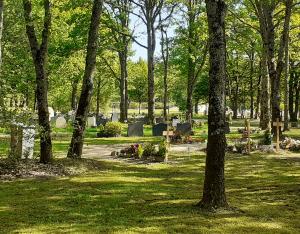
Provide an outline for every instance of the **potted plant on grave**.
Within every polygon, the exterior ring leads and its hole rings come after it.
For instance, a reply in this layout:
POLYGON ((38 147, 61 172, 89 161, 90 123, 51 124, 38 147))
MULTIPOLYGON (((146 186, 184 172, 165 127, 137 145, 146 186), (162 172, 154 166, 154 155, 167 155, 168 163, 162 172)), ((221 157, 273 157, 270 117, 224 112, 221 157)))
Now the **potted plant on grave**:
POLYGON ((275 151, 274 150, 272 143, 273 135, 270 128, 266 129, 268 130, 265 130, 263 138, 260 142, 260 147, 259 147, 262 152, 267 152, 271 153, 275 151))

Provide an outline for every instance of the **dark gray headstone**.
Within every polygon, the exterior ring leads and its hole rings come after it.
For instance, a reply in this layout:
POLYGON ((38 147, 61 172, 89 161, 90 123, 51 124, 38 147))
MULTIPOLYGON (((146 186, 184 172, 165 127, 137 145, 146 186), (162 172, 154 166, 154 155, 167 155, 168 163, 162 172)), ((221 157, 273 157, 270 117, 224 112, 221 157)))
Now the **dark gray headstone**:
POLYGON ((166 131, 167 129, 167 124, 163 123, 159 123, 159 124, 154 125, 152 130, 153 132, 153 136, 163 136, 163 131, 166 131))
POLYGON ((109 120, 105 118, 101 117, 97 117, 96 122, 97 126, 101 125, 105 126, 106 124, 109 120))
POLYGON ((135 120, 134 121, 143 123, 144 124, 148 124, 149 122, 149 118, 147 117, 144 117, 140 118, 135 118, 135 120))
POLYGON ((143 123, 139 122, 135 123, 128 124, 128 134, 127 132, 128 137, 138 136, 142 136, 144 135, 143 130, 143 123))
POLYGON ((156 119, 156 123, 163 123, 164 122, 164 118, 163 117, 159 117, 157 118, 156 119))
POLYGON ((225 122, 224 131, 225 129, 225 134, 229 134, 230 133, 230 129, 229 122, 225 122))
POLYGON ((192 127, 190 123, 178 123, 177 126, 176 131, 180 133, 182 135, 191 135, 192 133, 192 127))

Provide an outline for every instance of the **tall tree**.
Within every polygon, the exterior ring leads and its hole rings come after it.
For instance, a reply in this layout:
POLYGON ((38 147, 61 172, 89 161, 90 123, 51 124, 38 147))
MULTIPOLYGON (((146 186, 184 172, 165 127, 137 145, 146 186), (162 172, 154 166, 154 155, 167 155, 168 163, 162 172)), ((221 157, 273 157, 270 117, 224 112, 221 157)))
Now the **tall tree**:
POLYGON ((160 23, 161 41, 161 53, 163 65, 163 115, 166 122, 167 120, 167 115, 168 97, 168 78, 169 68, 170 44, 170 40, 168 36, 167 27, 162 21, 162 17, 160 12, 159 19, 160 23))
POLYGON ((32 16, 32 4, 30 0, 23 0, 24 14, 25 21, 26 25, 26 32, 28 37, 35 69, 36 75, 36 96, 38 115, 39 122, 40 128, 40 160, 42 163, 46 163, 50 162, 52 155, 52 151, 51 130, 49 121, 48 102, 48 79, 46 70, 47 62, 48 44, 50 31, 51 21, 51 10, 50 5, 51 5, 49 0, 44 0, 44 9, 45 13, 44 18, 44 27, 43 27, 41 43, 39 46, 39 44, 32 16))
POLYGON ((113 35, 112 36, 115 42, 114 50, 116 50, 118 54, 119 62, 119 66, 120 74, 118 78, 119 85, 120 99, 120 121, 123 122, 128 119, 128 70, 127 66, 128 64, 128 60, 129 46, 131 42, 131 35, 129 27, 129 14, 131 6, 131 2, 128 0, 116 0, 110 2, 110 6, 111 10, 110 15, 114 19, 107 21, 106 25, 111 29, 113 35))
MULTIPOLYGON (((279 6, 280 2, 275 0, 266 1, 262 0, 250 0, 253 6, 256 14, 259 20, 260 26, 260 31, 263 43, 263 52, 266 56, 269 76, 271 83, 271 105, 272 121, 276 122, 276 119, 281 119, 281 111, 280 107, 281 95, 280 89, 281 77, 284 67, 284 54, 286 43, 288 39, 288 32, 290 23, 292 4, 293 6, 293 0, 287 0, 285 3, 285 9, 283 30, 282 31, 279 45, 278 49, 277 62, 275 56, 275 49, 276 51, 275 40, 276 39, 275 30, 277 25, 274 23, 275 19, 275 9, 279 6)), ((278 134, 274 126, 273 131, 274 135, 278 134)), ((281 128, 280 133, 281 135, 281 128)))
POLYGON ((0 69, 1 71, 2 59, 2 40, 3 24, 3 20, 4 16, 3 18, 4 6, 4 0, 0 0, 0 69))
MULTIPOLYGON (((148 115, 150 124, 154 123, 155 96, 154 71, 155 66, 154 55, 156 47, 156 31, 160 28, 160 24, 157 23, 158 18, 164 6, 167 5, 164 0, 130 0, 136 7, 139 11, 139 13, 133 12, 131 13, 133 14, 142 20, 146 27, 147 35, 147 45, 143 45, 133 38, 135 42, 147 50, 148 74, 148 115)), ((167 14, 160 22, 161 23, 165 21, 171 17, 175 8, 176 4, 171 4, 170 8, 167 14)))
POLYGON ((226 5, 224 0, 206 0, 206 5, 208 21, 209 35, 209 47, 210 63, 209 80, 209 104, 208 127, 208 138, 206 164, 203 195, 202 199, 198 205, 202 208, 207 209, 215 209, 228 206, 225 193, 225 183, 224 168, 226 141, 224 128, 225 122, 225 95, 226 73, 226 48, 225 27, 226 5))
POLYGON ((103 0, 94 0, 93 6, 90 26, 87 45, 86 64, 84 73, 81 93, 76 114, 74 128, 72 137, 71 142, 67 156, 71 158, 81 158, 83 146, 85 128, 86 126, 86 121, 90 106, 93 89, 93 78, 96 66, 96 59, 98 44, 98 34, 100 21, 102 10, 103 0))
POLYGON ((188 78, 187 83, 187 90, 186 113, 186 118, 188 122, 192 123, 193 105, 193 95, 196 82, 199 75, 206 61, 207 49, 208 48, 206 43, 201 43, 200 49, 202 49, 201 53, 199 53, 199 43, 200 33, 204 33, 199 30, 199 25, 201 22, 200 16, 201 12, 201 6, 202 0, 188 0, 186 4, 187 10, 187 47, 188 51, 187 68, 187 74, 188 78))

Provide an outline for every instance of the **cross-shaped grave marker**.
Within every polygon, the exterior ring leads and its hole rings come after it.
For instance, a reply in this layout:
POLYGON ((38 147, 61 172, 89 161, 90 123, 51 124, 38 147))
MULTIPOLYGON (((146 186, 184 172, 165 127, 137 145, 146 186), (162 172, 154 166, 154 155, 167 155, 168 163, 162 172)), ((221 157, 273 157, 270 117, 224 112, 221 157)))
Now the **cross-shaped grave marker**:
POLYGON ((279 140, 280 131, 280 127, 284 126, 283 125, 283 123, 279 121, 279 117, 278 119, 277 117, 276 122, 273 122, 273 126, 276 127, 276 134, 277 132, 276 137, 276 151, 278 152, 280 148, 279 147, 280 138, 279 140))
POLYGON ((165 162, 169 161, 168 160, 168 154, 170 147, 170 136, 173 136, 174 134, 174 132, 169 130, 169 127, 170 121, 166 121, 167 127, 167 131, 163 131, 163 136, 166 136, 167 146, 166 144, 167 150, 165 158, 165 162))

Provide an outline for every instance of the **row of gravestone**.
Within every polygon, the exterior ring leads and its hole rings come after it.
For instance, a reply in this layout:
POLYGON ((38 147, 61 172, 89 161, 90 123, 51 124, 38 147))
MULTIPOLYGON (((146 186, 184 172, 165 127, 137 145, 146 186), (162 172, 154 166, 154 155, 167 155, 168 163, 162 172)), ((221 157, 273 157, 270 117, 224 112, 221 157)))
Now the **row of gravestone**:
MULTIPOLYGON (((128 131, 127 135, 130 137, 137 136, 144 136, 144 124, 141 122, 136 122, 138 123, 134 123, 128 124, 128 131)), ((178 123, 176 126, 176 131, 180 132, 180 134, 185 135, 191 135, 192 131, 192 127, 190 123, 178 123)), ((153 136, 163 136, 163 132, 166 131, 167 131, 167 124, 165 123, 159 123, 155 125, 154 125, 152 129, 152 132, 153 136)))

